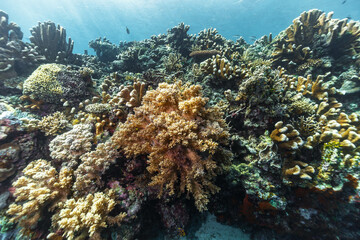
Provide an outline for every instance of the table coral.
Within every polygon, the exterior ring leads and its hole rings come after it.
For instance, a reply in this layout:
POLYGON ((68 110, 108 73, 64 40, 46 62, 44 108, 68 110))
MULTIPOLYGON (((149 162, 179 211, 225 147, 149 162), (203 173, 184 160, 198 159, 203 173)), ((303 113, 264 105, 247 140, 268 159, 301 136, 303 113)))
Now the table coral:
POLYGON ((221 144, 225 144, 229 135, 226 124, 222 117, 222 113, 216 108, 206 108, 207 99, 201 96, 201 87, 197 85, 189 86, 178 82, 174 84, 161 83, 158 88, 147 92, 140 107, 134 109, 134 114, 130 115, 125 123, 120 125, 112 138, 114 142, 128 157, 132 157, 143 154, 148 154, 148 170, 152 177, 152 181, 148 184, 157 188, 161 197, 166 191, 171 195, 185 193, 192 194, 195 200, 195 204, 200 211, 204 211, 211 195, 220 190, 213 182, 214 177, 221 171, 221 161, 216 154, 221 148, 221 144))
POLYGON ((24 175, 12 184, 15 189, 14 197, 16 197, 15 202, 10 205, 7 214, 12 215, 11 222, 18 222, 23 228, 23 232, 32 229, 38 222, 43 215, 43 211, 48 210, 52 211, 55 210, 60 202, 65 200, 70 189, 70 185, 72 181, 72 171, 68 168, 64 168, 58 173, 55 168, 50 165, 50 163, 45 160, 40 159, 30 163, 23 171, 24 175))

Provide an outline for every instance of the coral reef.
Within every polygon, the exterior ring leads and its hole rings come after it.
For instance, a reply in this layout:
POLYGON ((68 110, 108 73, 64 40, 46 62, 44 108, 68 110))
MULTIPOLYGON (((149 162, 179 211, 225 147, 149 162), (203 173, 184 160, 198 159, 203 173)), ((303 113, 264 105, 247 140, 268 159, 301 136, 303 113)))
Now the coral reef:
POLYGON ((189 36, 189 26, 182 23, 166 32, 141 41, 112 43, 104 37, 89 42, 97 56, 72 54, 73 40, 66 40, 66 30, 50 22, 41 23, 31 30, 31 43, 24 43, 19 25, 8 22, 9 16, 0 10, 0 210, 0 236, 5 239, 146 239, 157 236, 160 228, 166 239, 193 238, 194 218, 203 221, 203 212, 208 210, 216 215, 217 221, 239 227, 257 239, 360 239, 360 232, 357 226, 360 217, 360 101, 358 97, 360 86, 360 25, 358 21, 333 19, 331 14, 314 9, 303 13, 285 30, 273 38, 272 33, 254 40, 249 44, 241 36, 235 41, 226 39, 216 29, 210 28, 189 36), (40 65, 43 61, 51 64, 40 65))

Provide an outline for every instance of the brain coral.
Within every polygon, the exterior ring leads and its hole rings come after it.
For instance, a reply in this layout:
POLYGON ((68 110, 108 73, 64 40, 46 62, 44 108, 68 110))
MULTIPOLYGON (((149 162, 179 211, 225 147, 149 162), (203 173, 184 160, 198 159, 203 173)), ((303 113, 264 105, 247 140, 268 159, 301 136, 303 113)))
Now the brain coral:
POLYGON ((128 116, 127 121, 119 126, 112 139, 115 144, 122 149, 129 158, 139 155, 148 155, 148 171, 152 177, 149 185, 158 189, 160 198, 163 194, 164 190, 170 195, 186 193, 193 195, 196 207, 201 211, 205 209, 211 195, 220 190, 213 182, 214 177, 219 173, 221 160, 226 160, 218 154, 222 149, 219 144, 226 144, 229 135, 226 124, 222 117, 223 113, 218 108, 205 106, 209 99, 202 97, 200 85, 184 85, 180 82, 173 84, 161 83, 156 90, 147 91, 140 107, 134 109, 134 114, 128 116))

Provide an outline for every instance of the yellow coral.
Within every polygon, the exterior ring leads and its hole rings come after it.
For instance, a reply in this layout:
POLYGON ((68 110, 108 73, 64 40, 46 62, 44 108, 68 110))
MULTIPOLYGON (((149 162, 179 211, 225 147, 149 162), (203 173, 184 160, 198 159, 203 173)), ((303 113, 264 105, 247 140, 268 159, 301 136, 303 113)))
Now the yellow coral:
MULTIPOLYGON (((109 216, 109 214, 114 208, 116 204, 115 201, 115 193, 111 189, 108 193, 98 192, 94 194, 88 194, 86 197, 77 199, 71 198, 64 203, 60 212, 53 217, 53 226, 60 228, 64 232, 63 236, 70 240, 74 239, 76 235, 89 234, 90 239, 100 239, 100 232, 101 228, 106 228, 109 224, 120 223, 126 215, 126 213, 121 213, 114 217, 109 216)), ((53 233, 49 236, 55 235, 53 233)))
POLYGON ((72 180, 72 170, 65 168, 61 169, 60 173, 57 173, 56 169, 49 164, 51 163, 41 159, 30 163, 23 171, 24 176, 20 177, 17 181, 13 183, 13 187, 16 189, 14 194, 16 203, 11 204, 6 214, 13 215, 11 222, 18 222, 24 228, 23 231, 30 230, 39 220, 45 207, 51 211, 55 210, 60 202, 65 200, 70 188, 72 180))
POLYGON ((52 114, 44 117, 43 117, 41 121, 38 122, 38 126, 40 130, 44 132, 46 136, 51 135, 55 135, 59 134, 62 130, 69 126, 70 124, 66 118, 66 116, 61 112, 56 112, 52 114))
POLYGON ((158 88, 147 92, 143 99, 143 104, 139 107, 134 109, 134 114, 128 116, 127 121, 119 126, 112 139, 115 144, 123 150, 128 157, 144 154, 148 154, 149 162, 148 170, 152 177, 151 186, 157 187, 160 197, 165 189, 171 195, 187 192, 194 196, 197 208, 201 211, 205 209, 211 195, 220 189, 213 184, 212 180, 217 174, 220 169, 218 159, 214 159, 214 154, 220 150, 219 143, 226 143, 229 135, 226 124, 222 117, 222 112, 217 108, 205 108, 208 99, 201 96, 201 87, 197 85, 188 86, 178 82, 172 84, 161 83, 158 88))
POLYGON ((59 72, 65 68, 65 66, 56 64, 45 64, 38 67, 25 81, 23 85, 23 94, 28 95, 33 99, 39 100, 43 100, 49 102, 55 102, 59 101, 63 93, 62 85, 57 81, 57 76, 59 72))

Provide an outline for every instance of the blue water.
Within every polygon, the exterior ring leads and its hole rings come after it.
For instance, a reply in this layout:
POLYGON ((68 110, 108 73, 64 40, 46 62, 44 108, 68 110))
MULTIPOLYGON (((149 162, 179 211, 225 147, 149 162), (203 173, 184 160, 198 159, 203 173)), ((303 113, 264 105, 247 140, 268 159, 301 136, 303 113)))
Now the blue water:
POLYGON ((68 35, 75 41, 74 53, 83 53, 85 49, 89 49, 88 42, 97 38, 105 36, 112 42, 117 44, 121 41, 143 40, 157 34, 166 33, 166 30, 175 26, 182 21, 191 26, 189 33, 196 33, 205 28, 215 27, 226 38, 235 40, 239 35, 244 37, 246 41, 251 42, 252 36, 259 37, 271 32, 274 36, 291 24, 292 20, 302 12, 313 8, 317 8, 326 12, 335 11, 334 18, 343 18, 350 17, 355 20, 360 20, 360 0, 238 0, 203 0, 199 1, 191 0, 109 0, 103 1, 89 0, 1 0, 0 8, 9 14, 10 20, 20 25, 24 34, 24 40, 28 41, 30 34, 28 29, 40 22, 50 20, 65 27, 68 35), (126 25, 130 30, 130 34, 126 34, 126 25))

